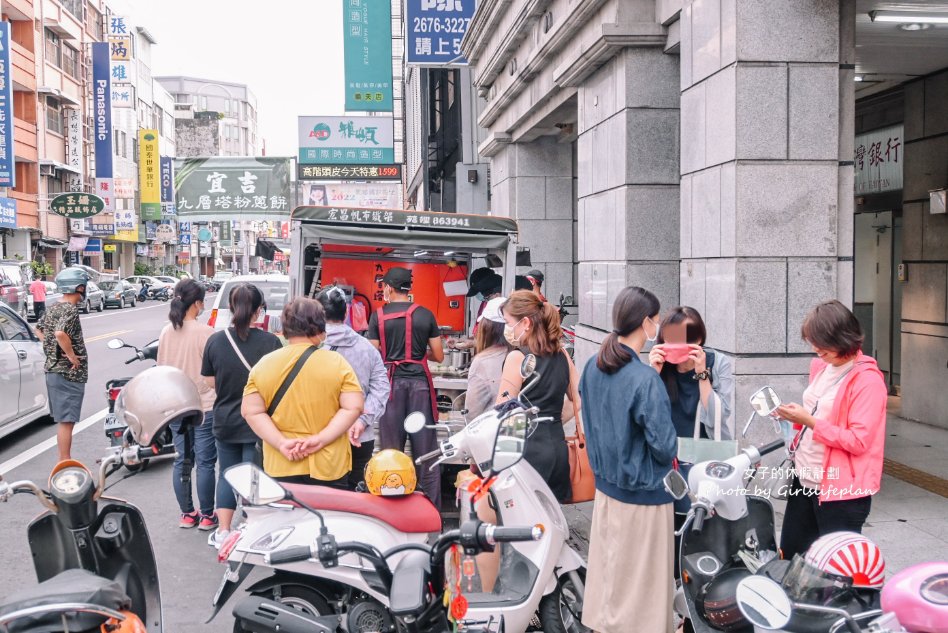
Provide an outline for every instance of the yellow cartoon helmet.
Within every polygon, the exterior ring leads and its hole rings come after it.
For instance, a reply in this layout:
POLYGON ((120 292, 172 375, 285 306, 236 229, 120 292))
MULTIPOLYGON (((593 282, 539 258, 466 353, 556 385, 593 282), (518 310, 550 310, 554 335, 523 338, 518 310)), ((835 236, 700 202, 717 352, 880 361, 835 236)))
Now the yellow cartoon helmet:
POLYGON ((379 496, 397 496, 413 494, 416 487, 416 471, 411 459, 403 452, 393 449, 387 449, 381 451, 372 457, 366 466, 364 475, 367 488, 371 494, 379 496))

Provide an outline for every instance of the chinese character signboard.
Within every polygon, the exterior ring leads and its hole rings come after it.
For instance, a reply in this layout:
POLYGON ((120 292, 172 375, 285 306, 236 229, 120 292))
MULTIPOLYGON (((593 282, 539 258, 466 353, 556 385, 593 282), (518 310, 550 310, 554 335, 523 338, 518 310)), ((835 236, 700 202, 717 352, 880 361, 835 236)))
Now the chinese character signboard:
POLYGON ((177 215, 187 220, 218 220, 226 218, 262 219, 266 217, 281 219, 289 216, 293 202, 290 187, 290 158, 214 157, 213 158, 179 159, 174 162, 174 184, 177 215))
POLYGON ((82 123, 81 120, 81 111, 76 108, 66 109, 66 114, 67 134, 66 138, 67 142, 66 153, 67 163, 76 173, 70 174, 70 190, 76 192, 81 191, 82 187, 83 173, 82 123))
POLYGON ((15 199, 7 198, 0 198, 0 228, 9 228, 13 229, 17 228, 17 202, 15 199))
POLYGON ((14 134, 12 88, 12 75, 10 45, 11 28, 9 22, 1 22, 0 27, 0 187, 15 187, 14 144, 14 134))
POLYGON ((96 193, 105 201, 105 209, 109 211, 114 210, 113 187, 113 156, 111 98, 109 47, 109 43, 92 43, 94 102, 95 169, 96 185, 96 193))
POLYGON ((158 131, 151 129, 140 129, 139 134, 139 140, 140 154, 139 159, 141 210, 143 220, 160 220, 162 215, 161 194, 161 186, 159 174, 159 165, 160 161, 158 131))
POLYGON ((901 190, 903 181, 903 125, 897 125, 856 136, 854 158, 855 180, 855 194, 859 195, 901 190))
POLYGON ((394 124, 391 116, 377 116, 347 117, 329 116, 325 117, 301 116, 298 121, 299 139, 299 163, 309 165, 337 164, 341 165, 364 164, 386 165, 394 163, 394 124))
POLYGON ((134 178, 113 178, 113 196, 117 199, 133 199, 135 196, 135 188, 136 186, 134 178))
POLYGON ((51 211, 57 214, 70 219, 87 218, 96 215, 104 210, 104 201, 98 196, 93 194, 77 193, 65 193, 57 196, 50 201, 49 205, 51 211))
POLYGON ((293 215, 294 220, 329 222, 368 226, 412 227, 462 229, 466 231, 503 232, 508 233, 517 231, 517 224, 515 220, 506 217, 434 212, 423 212, 408 210, 326 207, 301 206, 296 209, 293 215))
POLYGON ((119 235, 125 232, 135 232, 135 242, 137 240, 138 217, 134 210, 121 210, 114 213, 116 235, 119 235))
POLYGON ((112 107, 131 108, 135 106, 135 95, 133 86, 129 85, 112 85, 111 94, 112 107))
POLYGON ((408 64, 432 66, 467 63, 461 52, 461 43, 475 11, 475 0, 407 0, 406 9, 406 29, 407 33, 406 54, 408 64))
POLYGON ((94 223, 89 224, 89 231, 94 235, 112 236, 115 232, 115 227, 114 223, 94 223))
POLYGON ((327 166, 298 164, 298 180, 385 180, 402 181, 402 166, 397 164, 387 165, 335 165, 327 166))
POLYGON ((302 204, 318 206, 335 206, 358 207, 381 209, 401 208, 401 183, 378 183, 372 184, 344 183, 328 184, 306 183, 303 187, 302 204))
POLYGON ((173 163, 173 158, 161 156, 160 159, 160 199, 163 204, 174 204, 173 163))
POLYGON ((393 108, 392 29, 391 0, 341 0, 343 4, 345 97, 345 109, 351 111, 372 111, 391 112, 393 108))

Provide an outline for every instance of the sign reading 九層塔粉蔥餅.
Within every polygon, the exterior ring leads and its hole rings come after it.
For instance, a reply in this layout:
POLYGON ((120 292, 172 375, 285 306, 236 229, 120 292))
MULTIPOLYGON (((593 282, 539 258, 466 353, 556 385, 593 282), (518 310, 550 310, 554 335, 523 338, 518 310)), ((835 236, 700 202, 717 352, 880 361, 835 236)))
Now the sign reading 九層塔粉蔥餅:
POLYGON ((189 220, 203 218, 210 220, 229 219, 261 219, 265 217, 284 219, 289 216, 293 203, 290 185, 290 158, 213 157, 209 158, 175 160, 174 168, 174 183, 176 207, 178 216, 189 220))
POLYGON ((301 116, 298 121, 299 141, 299 163, 303 165, 362 164, 389 165, 394 163, 394 124, 391 116, 301 116))

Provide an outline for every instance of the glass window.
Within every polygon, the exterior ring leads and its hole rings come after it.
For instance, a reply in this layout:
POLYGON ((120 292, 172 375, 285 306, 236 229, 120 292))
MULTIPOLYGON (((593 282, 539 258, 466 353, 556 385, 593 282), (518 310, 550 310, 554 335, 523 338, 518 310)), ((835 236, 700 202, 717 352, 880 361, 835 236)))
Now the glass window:
POLYGON ((54 197, 57 194, 65 192, 65 188, 61 178, 53 177, 47 177, 47 192, 50 198, 54 197))
POLYGON ((28 341, 33 340, 27 325, 9 310, 0 310, 0 330, 5 340, 18 341, 28 341))
POLYGON ((81 21, 83 18, 83 10, 84 0, 61 0, 61 3, 66 10, 81 21))
POLYGON ((45 46, 47 62, 48 62, 60 67, 61 61, 61 51, 62 45, 59 37, 49 29, 45 29, 45 46))
POLYGON ((79 56, 78 51, 67 45, 63 45, 62 50, 62 68, 66 73, 75 78, 79 78, 79 56))
POLYGON ((47 98, 47 131, 53 132, 59 134, 64 134, 64 119, 61 106, 57 100, 53 98, 47 98))

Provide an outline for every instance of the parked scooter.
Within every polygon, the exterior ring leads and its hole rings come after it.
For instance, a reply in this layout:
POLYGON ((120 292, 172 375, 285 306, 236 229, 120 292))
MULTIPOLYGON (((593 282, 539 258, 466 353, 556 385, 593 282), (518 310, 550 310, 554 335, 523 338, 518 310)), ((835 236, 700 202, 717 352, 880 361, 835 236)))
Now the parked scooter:
POLYGON ((151 285, 147 284, 142 284, 138 293, 137 298, 137 302, 143 302, 147 300, 150 296, 150 289, 151 285))
MULTIPOLYGON (((308 543, 271 551, 266 555, 272 563, 285 565, 318 560, 328 571, 350 566, 373 578, 373 583, 389 605, 389 612, 383 620, 376 620, 367 610, 355 619, 352 614, 321 615, 300 611, 298 601, 281 596, 274 599, 257 594, 239 601, 233 612, 237 620, 235 630, 257 633, 331 632, 336 631, 402 631, 414 633, 443 633, 457 629, 448 618, 462 622, 465 630, 477 633, 499 633, 506 630, 503 616, 479 624, 468 620, 468 599, 464 595, 460 554, 453 546, 459 544, 467 557, 492 550, 498 542, 539 541, 545 534, 543 526, 519 527, 499 527, 483 523, 474 517, 455 530, 441 534, 432 547, 417 542, 399 545, 383 553, 374 545, 363 542, 338 543, 327 528, 325 515, 300 499, 297 493, 273 480, 252 464, 241 464, 226 470, 224 477, 237 493, 253 506, 289 501, 315 516, 319 523, 319 535, 310 534, 308 543), (452 552, 452 565, 445 565, 447 552, 452 552)), ((483 434, 491 434, 492 453, 480 466, 485 477, 476 493, 485 495, 501 472, 512 467, 522 458, 528 425, 524 417, 514 415, 483 426, 483 434)), ((232 565, 222 583, 222 590, 245 573, 241 563, 235 570, 232 565)), ((214 602, 220 604, 220 591, 214 602)))
MULTIPOLYGON (((520 461, 498 475, 491 489, 499 519, 506 524, 543 524, 547 530, 542 540, 503 548, 499 577, 492 593, 467 592, 468 619, 474 622, 504 621, 506 632, 523 633, 537 616, 545 632, 581 631, 585 562, 568 544, 569 531, 565 515, 546 483, 528 463, 520 461)), ((308 547, 322 525, 307 508, 246 508, 247 520, 240 532, 233 532, 221 547, 218 558, 231 564, 214 604, 219 608, 254 566, 273 567, 275 574, 247 589, 255 597, 289 604, 312 616, 339 615, 353 633, 390 630, 393 611, 385 588, 374 571, 357 564, 328 567, 309 560, 286 562, 270 553, 286 546, 308 547)), ((325 488, 286 485, 298 502, 319 510, 333 533, 357 534, 381 550, 423 544, 429 532, 440 531, 441 521, 437 511, 423 495, 395 498, 339 491, 325 488)), ((514 424, 529 428, 534 424, 537 411, 524 399, 535 381, 524 387, 521 396, 479 416, 459 432, 442 442, 439 449, 418 458, 419 464, 437 458, 435 465, 446 463, 482 465, 490 463, 498 426, 514 424)), ((426 423, 423 414, 412 414, 406 420, 406 431, 417 432, 426 423)), ((527 378, 534 374, 536 358, 528 354, 521 372, 527 378)))
POLYGON ((171 287, 167 286, 156 288, 149 286, 147 292, 148 298, 164 302, 170 300, 172 296, 172 291, 171 287))
MULTIPOLYGON (((779 557, 775 535, 774 511, 769 499, 747 494, 745 478, 754 471, 763 456, 783 448, 785 442, 781 439, 760 448, 748 447, 734 457, 721 461, 713 460, 695 464, 690 470, 687 483, 678 471, 672 470, 665 478, 666 489, 677 500, 689 497, 692 505, 684 524, 677 535, 681 537, 679 556, 681 583, 675 599, 676 612, 688 621, 685 629, 700 633, 716 631, 753 631, 738 609, 734 597, 738 582, 754 573, 765 564, 779 557)), ((762 400, 760 393, 772 389, 768 387, 751 397, 752 403, 762 400)), ((756 412, 768 416, 775 408, 767 410, 762 409, 756 412)))
MULTIPOLYGON (((115 406, 123 387, 133 378, 126 377, 109 380, 106 384, 106 390, 108 402, 108 410, 104 422, 104 430, 111 449, 120 452, 123 447, 134 444, 124 419, 115 414, 115 406)), ((167 428, 159 437, 152 454, 147 458, 123 464, 129 471, 137 471, 147 466, 151 458, 173 455, 175 451, 171 429, 167 428)), ((121 339, 115 338, 108 341, 107 346, 114 350, 125 348, 134 349, 135 355, 125 361, 126 365, 136 361, 157 360, 158 348, 158 340, 153 340, 141 349, 126 343, 121 339)))
POLYGON ((118 406, 118 415, 128 419, 132 443, 103 459, 97 475, 76 460, 62 461, 53 468, 46 491, 31 481, 0 482, 0 501, 8 501, 14 494, 31 493, 46 510, 28 526, 28 539, 39 584, 6 597, 0 605, 0 630, 63 632, 161 633, 163 624, 156 558, 142 514, 135 506, 122 500, 104 496, 106 480, 123 463, 134 463, 151 454, 155 441, 174 420, 185 425, 200 424, 203 417, 196 388, 183 372, 169 366, 148 369, 127 385, 129 390, 144 388, 167 408, 158 415, 132 402, 126 408, 124 395, 118 406))

